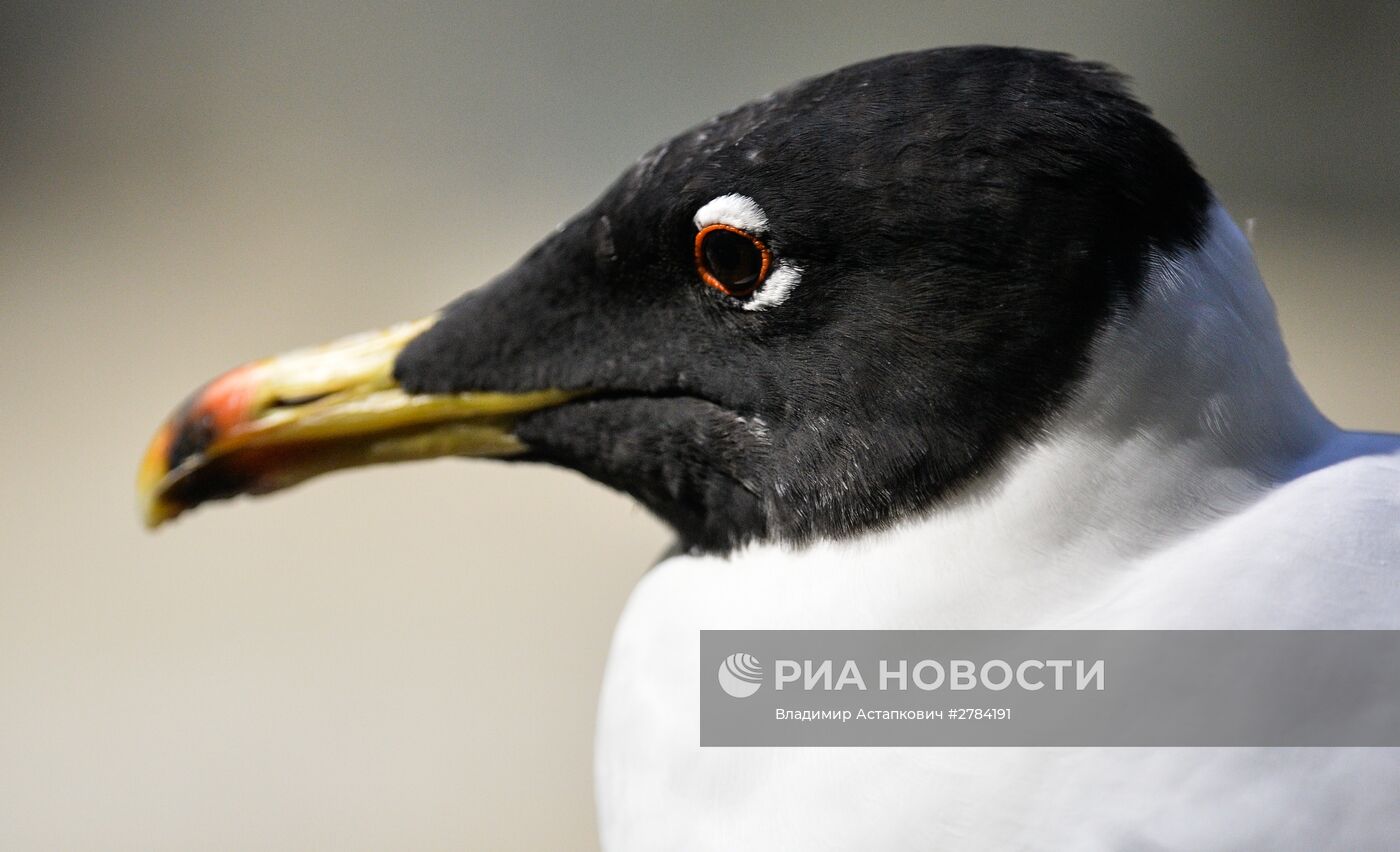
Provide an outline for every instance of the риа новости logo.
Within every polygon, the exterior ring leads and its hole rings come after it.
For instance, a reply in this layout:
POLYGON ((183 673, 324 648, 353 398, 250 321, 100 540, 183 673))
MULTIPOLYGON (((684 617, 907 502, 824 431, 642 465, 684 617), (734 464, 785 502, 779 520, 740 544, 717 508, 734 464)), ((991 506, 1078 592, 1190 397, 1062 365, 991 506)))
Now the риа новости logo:
POLYGON ((721 686, 728 695, 735 698, 745 698, 754 694, 760 688, 763 672, 762 664, 753 656, 745 653, 734 653, 725 658, 718 670, 718 679, 721 686))

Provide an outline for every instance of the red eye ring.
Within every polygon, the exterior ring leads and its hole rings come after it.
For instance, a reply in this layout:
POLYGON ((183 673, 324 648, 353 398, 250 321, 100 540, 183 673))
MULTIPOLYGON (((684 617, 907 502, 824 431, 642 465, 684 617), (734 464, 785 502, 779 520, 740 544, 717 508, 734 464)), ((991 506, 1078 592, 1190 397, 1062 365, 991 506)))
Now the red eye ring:
POLYGON ((765 281, 772 264, 772 255, 769 249, 760 239, 737 227, 722 223, 716 223, 704 227, 697 233, 694 246, 694 255, 697 272, 705 284, 732 297, 743 298, 753 294, 765 281), (704 249, 706 237, 718 230, 734 234, 747 240, 759 253, 760 261, 758 273, 753 279, 737 289, 724 283, 710 270, 704 249))

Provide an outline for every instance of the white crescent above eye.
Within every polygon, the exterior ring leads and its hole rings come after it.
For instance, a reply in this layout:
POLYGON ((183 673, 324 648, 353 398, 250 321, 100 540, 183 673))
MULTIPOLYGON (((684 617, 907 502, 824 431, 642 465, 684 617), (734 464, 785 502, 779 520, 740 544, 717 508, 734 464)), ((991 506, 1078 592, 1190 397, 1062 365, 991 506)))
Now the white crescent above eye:
POLYGON ((738 194, 727 194, 715 198, 705 204, 695 213, 693 221, 698 230, 716 224, 725 224, 762 237, 768 226, 768 218, 760 206, 751 198, 738 194))
MULTIPOLYGON (((699 208, 692 219, 698 231, 717 223, 736 228, 758 237, 766 236, 769 224, 768 216, 751 197, 735 193, 716 197, 699 208)), ((742 303, 742 309, 756 311, 779 305, 786 300, 800 280, 801 268, 794 264, 775 257, 775 265, 756 292, 742 303)))

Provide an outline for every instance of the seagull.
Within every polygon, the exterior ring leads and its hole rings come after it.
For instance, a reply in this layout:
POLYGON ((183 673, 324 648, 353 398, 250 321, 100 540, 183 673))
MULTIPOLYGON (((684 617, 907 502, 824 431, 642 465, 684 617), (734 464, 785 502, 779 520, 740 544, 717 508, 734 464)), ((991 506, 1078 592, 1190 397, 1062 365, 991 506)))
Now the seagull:
POLYGON ((1204 849, 1354 849, 1390 847, 1400 835, 1400 751, 1332 748, 701 748, 698 741, 700 629, 758 628, 1400 629, 1400 437, 1342 431, 1317 410, 1295 377, 1249 244, 1179 145, 1111 68, 1058 53, 975 45, 892 55, 810 79, 721 115, 655 148, 500 277, 422 320, 237 367, 194 392, 157 431, 137 477, 147 523, 154 527, 205 501, 278 490, 335 469, 446 456, 488 457, 565 466, 631 496, 675 530, 676 545, 638 581, 615 631, 598 710, 595 783, 601 840, 607 850, 1204 849))

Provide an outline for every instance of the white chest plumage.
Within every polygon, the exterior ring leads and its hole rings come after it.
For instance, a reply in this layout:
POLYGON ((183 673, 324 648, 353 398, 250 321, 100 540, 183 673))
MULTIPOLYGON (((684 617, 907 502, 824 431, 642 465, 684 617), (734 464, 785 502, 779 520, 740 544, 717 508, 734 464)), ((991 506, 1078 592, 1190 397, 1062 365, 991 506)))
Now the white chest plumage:
POLYGON ((597 741, 597 790, 602 839, 609 850, 659 849, 1374 848, 1400 832, 1400 750, 1268 749, 701 749, 698 744, 699 630, 730 628, 1400 628, 1400 441, 1338 432, 1315 412, 1290 374, 1269 303, 1241 234, 1218 208, 1205 246, 1187 256, 1159 260, 1145 303, 1132 321, 1106 331, 1084 390, 1047 440, 1008 463, 1000 476, 925 518, 850 543, 752 547, 726 558, 677 556, 658 565, 638 583, 616 632, 603 690, 597 741))

